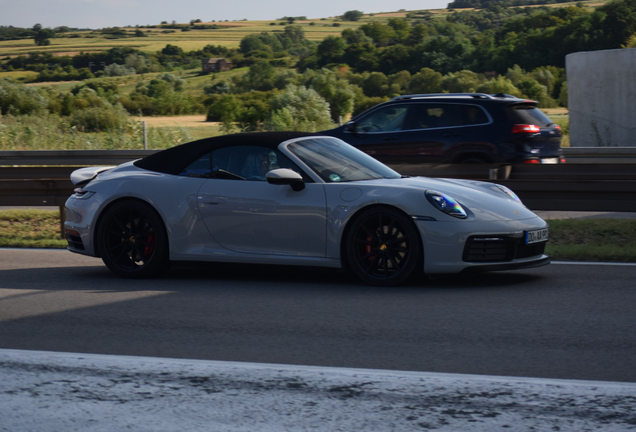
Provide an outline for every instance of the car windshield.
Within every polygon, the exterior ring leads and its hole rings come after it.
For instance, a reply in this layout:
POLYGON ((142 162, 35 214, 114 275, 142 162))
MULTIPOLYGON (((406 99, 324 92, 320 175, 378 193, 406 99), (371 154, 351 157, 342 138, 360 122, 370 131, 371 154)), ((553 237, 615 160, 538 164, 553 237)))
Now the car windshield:
POLYGON ((304 139, 289 144, 288 149, 298 157, 326 182, 342 182, 381 179, 401 178, 399 174, 380 162, 357 149, 336 138, 321 137, 304 139))

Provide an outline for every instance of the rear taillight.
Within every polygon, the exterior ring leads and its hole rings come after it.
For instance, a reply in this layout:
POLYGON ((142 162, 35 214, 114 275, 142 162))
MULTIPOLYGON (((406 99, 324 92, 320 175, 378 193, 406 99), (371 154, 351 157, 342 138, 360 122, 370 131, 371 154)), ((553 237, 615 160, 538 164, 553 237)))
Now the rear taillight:
POLYGON ((555 129, 561 132, 561 128, 558 124, 557 126, 556 124, 555 129))
POLYGON ((562 163, 566 163, 566 159, 565 158, 561 158, 560 161, 562 163))
POLYGON ((540 128, 539 126, 535 125, 530 125, 516 124, 518 125, 513 125, 512 132, 513 133, 539 133, 541 129, 540 128))
POLYGON ((92 197, 95 193, 95 192, 88 191, 81 188, 77 188, 75 189, 74 190, 74 194, 71 196, 76 199, 87 199, 92 197))
POLYGON ((540 160, 536 159, 529 159, 531 160, 526 160, 522 162, 525 164, 539 164, 541 163, 540 160))

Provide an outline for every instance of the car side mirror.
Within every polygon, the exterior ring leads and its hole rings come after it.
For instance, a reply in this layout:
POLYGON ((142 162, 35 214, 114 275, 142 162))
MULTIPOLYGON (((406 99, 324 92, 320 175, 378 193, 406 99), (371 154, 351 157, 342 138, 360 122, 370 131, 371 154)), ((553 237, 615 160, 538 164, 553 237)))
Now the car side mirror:
POLYGON ((305 188, 305 184, 301 175, 294 171, 290 169, 286 168, 278 168, 270 171, 266 173, 266 179, 268 183, 275 185, 290 185, 294 191, 300 191, 305 188))
POLYGON ((351 121, 349 122, 347 122, 344 126, 344 132, 347 132, 355 134, 357 133, 357 126, 355 122, 351 121))

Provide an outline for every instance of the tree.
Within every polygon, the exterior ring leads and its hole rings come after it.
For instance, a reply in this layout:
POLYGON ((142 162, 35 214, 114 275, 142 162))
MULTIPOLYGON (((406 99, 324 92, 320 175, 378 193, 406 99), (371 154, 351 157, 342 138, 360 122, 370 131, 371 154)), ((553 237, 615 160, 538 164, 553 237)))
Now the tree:
POLYGON ((412 77, 408 87, 409 92, 419 94, 436 93, 440 91, 442 76, 440 73, 428 68, 424 68, 412 77))
POLYGON ((161 53, 168 56, 182 56, 185 54, 184 53, 183 49, 177 46, 169 44, 167 44, 165 48, 162 49, 161 53))
POLYGON ((252 90, 267 91, 274 88, 275 70, 269 61, 265 60, 260 60, 251 66, 248 73, 246 74, 244 82, 246 86, 246 89, 252 90))
POLYGON ((474 93, 481 82, 480 76, 470 70, 465 70, 448 74, 443 77, 441 84, 442 89, 450 93, 474 93))
POLYGON ((331 118, 334 122, 338 122, 341 117, 345 117, 352 113, 355 99, 355 94, 353 86, 343 79, 339 79, 334 71, 323 68, 320 73, 311 80, 310 86, 323 98, 329 103, 331 118))
POLYGON ((334 36, 328 36, 318 45, 317 52, 317 56, 319 65, 324 66, 331 64, 340 62, 345 51, 346 45, 345 41, 342 38, 334 36))
POLYGON ((349 65, 357 72, 363 72, 369 70, 376 70, 379 65, 377 50, 371 43, 356 43, 348 46, 346 49, 342 60, 348 65, 349 65))
POLYGON ((395 31, 391 26, 375 21, 359 27, 367 36, 372 38, 374 42, 377 46, 387 46, 395 36, 395 31))
POLYGON ((407 70, 404 70, 388 76, 388 83, 389 87, 387 92, 388 96, 393 97, 400 95, 406 92, 409 83, 411 79, 411 74, 407 70))
POLYGON ((352 11, 348 11, 343 14, 342 19, 346 21, 358 21, 363 16, 363 12, 356 10, 350 10, 352 11))
POLYGON ((503 76, 499 76, 488 81, 480 85, 476 90, 476 92, 481 93, 493 94, 500 93, 508 94, 519 97, 523 97, 522 93, 519 89, 514 86, 510 80, 503 76))
POLYGON ((374 41, 370 37, 366 36, 362 30, 358 28, 359 29, 346 29, 342 31, 342 37, 348 45, 359 43, 371 43, 374 41))
POLYGON ((129 54, 125 59, 125 66, 129 68, 135 69, 136 72, 140 74, 146 73, 155 70, 155 66, 152 61, 148 58, 141 54, 133 53, 135 54, 129 54))
POLYGON ((328 103, 313 89, 307 89, 302 86, 289 85, 282 94, 274 97, 271 101, 272 113, 266 127, 267 129, 272 130, 284 131, 289 130, 312 132, 328 129, 333 127, 330 117, 330 112, 328 103))
POLYGON ((366 96, 374 97, 378 97, 385 96, 387 91, 388 84, 388 80, 385 74, 381 72, 371 72, 368 76, 362 83, 362 88, 366 96))
POLYGON ((38 24, 35 25, 34 28, 37 26, 40 26, 36 32, 34 38, 35 44, 39 46, 43 46, 50 45, 50 38, 55 38, 55 32, 50 29, 44 29, 38 24))
POLYGON ((405 43, 409 38, 410 30, 410 26, 407 20, 399 18, 389 18, 388 24, 394 31, 394 41, 398 43, 405 43))
POLYGON ((225 133, 231 133, 234 128, 234 124, 237 120, 241 112, 241 106, 240 104, 233 95, 224 95, 221 99, 210 107, 208 112, 207 121, 218 121, 222 123, 222 128, 225 133))

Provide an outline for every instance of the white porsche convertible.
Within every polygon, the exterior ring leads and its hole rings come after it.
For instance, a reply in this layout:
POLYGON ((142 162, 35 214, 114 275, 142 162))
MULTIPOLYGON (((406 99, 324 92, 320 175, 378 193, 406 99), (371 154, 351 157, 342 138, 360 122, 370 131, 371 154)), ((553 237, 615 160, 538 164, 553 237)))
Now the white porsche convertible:
POLYGON ((302 133, 287 132, 227 135, 191 142, 115 167, 84 168, 73 172, 71 179, 77 188, 66 204, 65 232, 69 251, 102 258, 107 267, 119 276, 137 278, 156 276, 172 261, 204 261, 336 267, 349 269, 365 283, 383 286, 397 285, 412 277, 433 274, 530 268, 548 264, 550 258, 543 253, 549 232, 546 222, 526 208, 509 188, 488 182, 403 176, 339 139, 302 133))

